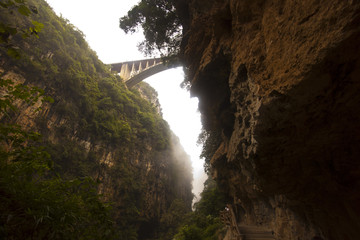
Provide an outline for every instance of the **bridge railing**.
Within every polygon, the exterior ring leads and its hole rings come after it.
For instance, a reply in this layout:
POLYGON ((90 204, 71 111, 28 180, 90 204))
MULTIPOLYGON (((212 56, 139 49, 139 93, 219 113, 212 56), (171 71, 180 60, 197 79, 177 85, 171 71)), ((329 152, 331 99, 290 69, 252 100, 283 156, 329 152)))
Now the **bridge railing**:
POLYGON ((148 77, 155 74, 168 69, 177 67, 182 65, 178 59, 174 59, 170 62, 166 62, 161 58, 154 58, 152 59, 147 59, 135 61, 122 62, 118 63, 110 64, 111 70, 117 72, 123 80, 125 80, 127 87, 131 87, 148 77))
POLYGON ((152 59, 147 59, 134 61, 130 61, 117 63, 111 64, 111 70, 116 72, 119 73, 120 77, 126 81, 133 77, 134 76, 138 73, 144 70, 154 66, 162 63, 163 62, 161 58, 154 58, 152 59))

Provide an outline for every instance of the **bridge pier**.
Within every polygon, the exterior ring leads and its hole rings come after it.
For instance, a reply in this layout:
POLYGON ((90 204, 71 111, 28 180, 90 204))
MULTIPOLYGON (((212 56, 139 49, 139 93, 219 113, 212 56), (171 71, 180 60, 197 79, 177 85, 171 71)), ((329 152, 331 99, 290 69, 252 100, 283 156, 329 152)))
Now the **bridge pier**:
POLYGON ((126 63, 122 65, 120 69, 120 73, 119 74, 121 78, 126 79, 130 78, 130 74, 131 72, 129 68, 129 65, 130 64, 126 63))

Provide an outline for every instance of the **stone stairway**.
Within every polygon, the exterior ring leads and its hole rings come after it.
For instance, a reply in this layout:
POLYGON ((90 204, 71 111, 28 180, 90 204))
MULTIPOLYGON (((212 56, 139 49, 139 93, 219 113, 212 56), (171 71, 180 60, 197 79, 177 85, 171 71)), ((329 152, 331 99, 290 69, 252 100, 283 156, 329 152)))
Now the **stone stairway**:
POLYGON ((268 229, 256 226, 244 225, 239 225, 238 227, 242 240, 266 240, 275 239, 275 238, 272 231, 268 229))

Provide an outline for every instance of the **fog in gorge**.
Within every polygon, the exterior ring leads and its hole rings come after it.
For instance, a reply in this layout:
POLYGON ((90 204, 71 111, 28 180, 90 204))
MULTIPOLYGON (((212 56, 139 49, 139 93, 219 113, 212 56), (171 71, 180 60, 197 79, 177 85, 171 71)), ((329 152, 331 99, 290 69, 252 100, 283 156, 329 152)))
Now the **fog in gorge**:
POLYGON ((203 188, 203 184, 207 177, 203 167, 204 161, 199 158, 202 146, 197 145, 198 136, 200 133, 201 125, 200 114, 197 109, 198 103, 198 98, 190 98, 190 94, 187 90, 180 87, 184 77, 184 73, 181 67, 179 68, 173 69, 162 72, 146 79, 145 82, 149 83, 157 91, 164 119, 168 122, 172 130, 179 138, 180 142, 184 149, 190 156, 192 164, 194 181, 193 182, 193 192, 196 198, 194 201, 198 199, 203 188))
MULTIPOLYGON (((81 0, 77 1, 64 0, 60 1, 54 0, 46 0, 57 14, 66 18, 79 29, 83 32, 89 45, 97 54, 103 62, 108 64, 118 62, 144 59, 149 57, 145 57, 138 51, 137 44, 144 40, 141 31, 127 36, 119 27, 119 18, 125 14, 134 5, 138 2, 133 0, 119 1, 115 0, 107 1, 103 4, 81 0)), ((198 102, 196 98, 190 99, 190 94, 186 90, 181 88, 180 85, 184 78, 182 67, 157 74, 145 80, 158 92, 161 106, 164 118, 169 124, 171 128, 178 137, 186 152, 190 155, 193 169, 194 180, 193 183, 193 192, 197 198, 203 188, 203 183, 206 178, 203 168, 203 161, 198 158, 201 152, 201 146, 197 146, 196 142, 201 128, 200 115, 197 111, 197 106, 198 102)))

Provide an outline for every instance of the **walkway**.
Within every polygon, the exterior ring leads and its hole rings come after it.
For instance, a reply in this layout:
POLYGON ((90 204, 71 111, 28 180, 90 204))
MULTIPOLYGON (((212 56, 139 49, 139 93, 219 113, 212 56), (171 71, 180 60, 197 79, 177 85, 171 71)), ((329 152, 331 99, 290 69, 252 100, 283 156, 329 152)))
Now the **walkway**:
POLYGON ((271 240, 271 239, 275 240, 275 237, 273 231, 264 227, 261 227, 253 225, 238 225, 235 214, 230 204, 228 204, 224 210, 220 212, 220 218, 223 223, 227 226, 228 230, 224 240, 271 240))
POLYGON ((266 240, 275 239, 275 238, 272 231, 266 228, 262 227, 247 225, 239 225, 240 236, 242 237, 242 240, 266 240))

